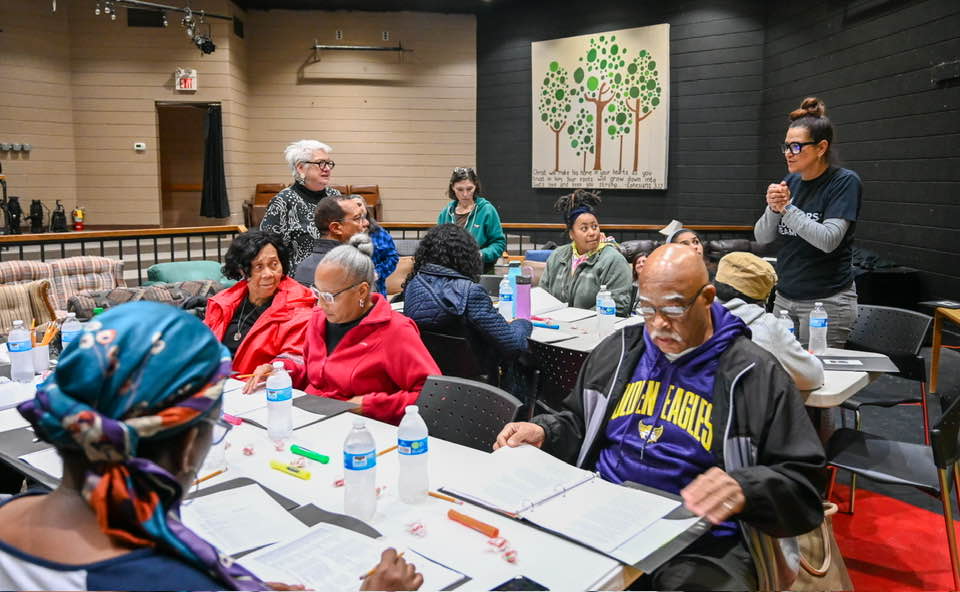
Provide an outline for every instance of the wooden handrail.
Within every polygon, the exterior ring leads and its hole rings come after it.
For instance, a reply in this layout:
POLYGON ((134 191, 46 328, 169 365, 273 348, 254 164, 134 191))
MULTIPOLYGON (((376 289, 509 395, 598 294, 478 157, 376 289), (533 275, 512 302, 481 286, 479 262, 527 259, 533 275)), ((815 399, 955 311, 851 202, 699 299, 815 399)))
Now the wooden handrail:
MULTIPOLYGON (((502 223, 501 226, 506 230, 566 230, 566 225, 559 223, 502 223)), ((689 225, 683 227, 695 230, 709 232, 752 232, 754 227, 745 225, 689 225)), ((665 226, 661 224, 600 224, 603 230, 655 231, 662 229, 665 226)), ((407 230, 423 229, 432 227, 436 224, 432 222, 416 223, 381 222, 380 225, 386 229, 407 230)))
POLYGON ((216 226, 194 227, 141 229, 73 232, 32 234, 4 235, 0 236, 0 244, 27 242, 37 243, 56 242, 67 242, 103 239, 134 238, 148 238, 175 235, 188 235, 242 233, 248 229, 242 225, 232 225, 230 226, 216 226))

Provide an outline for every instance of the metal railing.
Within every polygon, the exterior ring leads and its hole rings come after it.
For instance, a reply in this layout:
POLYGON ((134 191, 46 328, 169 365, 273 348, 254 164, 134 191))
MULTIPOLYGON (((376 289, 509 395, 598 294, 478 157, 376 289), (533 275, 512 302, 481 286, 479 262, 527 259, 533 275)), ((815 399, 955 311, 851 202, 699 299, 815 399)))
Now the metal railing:
POLYGON ((223 226, 94 231, 35 234, 7 235, 0 236, 0 261, 17 260, 45 261, 49 259, 60 259, 74 256, 93 255, 116 258, 125 261, 124 280, 136 280, 139 286, 145 279, 145 267, 162 262, 187 261, 202 259, 222 262, 224 254, 235 236, 247 230, 245 226, 223 226), (137 265, 134 269, 127 265, 133 262, 137 265))

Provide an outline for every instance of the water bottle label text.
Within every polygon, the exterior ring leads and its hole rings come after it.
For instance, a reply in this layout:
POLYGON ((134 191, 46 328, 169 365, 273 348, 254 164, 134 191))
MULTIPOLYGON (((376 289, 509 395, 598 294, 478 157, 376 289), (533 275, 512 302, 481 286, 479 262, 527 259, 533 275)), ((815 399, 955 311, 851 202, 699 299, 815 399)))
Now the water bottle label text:
POLYGON ((31 343, 28 339, 24 341, 10 342, 7 343, 8 350, 11 352, 22 352, 31 350, 31 343))
POLYGON ((398 450, 400 454, 409 455, 416 455, 428 453, 428 438, 417 440, 408 440, 398 439, 398 450))
POLYGON ((61 334, 61 339, 62 343, 66 344, 67 343, 71 343, 76 340, 79 336, 82 331, 75 331, 63 332, 61 334))
POLYGON ((828 319, 824 318, 811 318, 809 327, 814 328, 828 328, 828 319))
POLYGON ((344 468, 348 470, 364 470, 374 468, 376 465, 376 454, 374 450, 366 453, 354 454, 344 452, 344 468))
POLYGON ((276 402, 290 400, 292 397, 292 387, 287 387, 279 389, 266 389, 267 401, 276 402))
POLYGON ((611 315, 616 315, 616 310, 615 306, 598 306, 596 311, 600 314, 611 315))

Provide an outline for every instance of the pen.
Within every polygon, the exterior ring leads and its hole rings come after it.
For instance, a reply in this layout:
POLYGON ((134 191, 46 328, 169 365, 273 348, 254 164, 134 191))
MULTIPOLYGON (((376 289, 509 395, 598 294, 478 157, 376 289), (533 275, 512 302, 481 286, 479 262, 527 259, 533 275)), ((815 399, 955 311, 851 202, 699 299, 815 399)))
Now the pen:
POLYGON ((535 327, 538 327, 548 329, 558 329, 560 328, 559 324, 540 322, 534 322, 531 324, 535 327))
MULTIPOLYGON (((376 570, 376 566, 375 566, 369 570, 366 574, 360 576, 358 579, 363 580, 372 575, 376 570)), ((403 557, 404 553, 405 552, 401 552, 398 554, 398 558, 403 557)))
POLYGON ((435 498, 447 501, 453 503, 461 505, 464 503, 462 501, 447 495, 437 492, 432 491, 428 491, 428 495, 435 498))
POLYGON ((213 478, 223 473, 228 469, 224 469, 218 470, 204 476, 195 480, 193 483, 194 486, 205 481, 213 478))
POLYGON ((278 460, 270 460, 270 467, 273 469, 304 480, 308 480, 311 476, 310 472, 284 463, 278 460))
POLYGON ((385 449, 378 452, 377 455, 378 456, 391 452, 397 449, 399 445, 395 445, 393 446, 385 449))
POLYGON ((329 456, 324 455, 308 449, 299 446, 294 444, 290 446, 290 451, 295 454, 314 460, 323 464, 327 464, 330 460, 329 456))
POLYGON ((534 321, 549 322, 551 319, 544 317, 534 316, 530 316, 530 320, 534 321))
POLYGON ((484 534, 490 538, 495 538, 499 536, 499 532, 498 528, 466 515, 450 509, 447 514, 450 519, 455 521, 484 534))

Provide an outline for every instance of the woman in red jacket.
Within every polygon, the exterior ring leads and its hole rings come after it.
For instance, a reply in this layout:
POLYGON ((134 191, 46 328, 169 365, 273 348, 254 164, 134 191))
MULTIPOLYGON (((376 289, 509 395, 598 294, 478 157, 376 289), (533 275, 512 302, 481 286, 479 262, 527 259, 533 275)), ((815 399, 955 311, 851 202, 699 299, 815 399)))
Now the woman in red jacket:
MULTIPOLYGON (((351 401, 360 405, 362 415, 397 425, 407 405, 415 404, 427 376, 440 374, 440 370, 420 339, 419 331, 412 320, 394 311, 382 295, 372 291, 376 278, 371 258, 372 246, 367 235, 356 235, 349 242, 330 251, 315 269, 314 284, 320 306, 314 309, 307 331, 302 358, 286 354, 278 356, 290 373, 294 386, 310 394, 351 401)), ((268 363, 258 367, 244 390, 251 393, 272 369, 268 363)))
POLYGON ((233 370, 240 373, 252 373, 258 366, 269 362, 281 354, 302 355, 305 331, 316 299, 312 292, 288 276, 289 269, 287 251, 279 235, 258 230, 251 230, 237 236, 228 248, 222 272, 226 277, 240 281, 232 287, 217 294, 207 302, 205 323, 233 355, 233 370))

